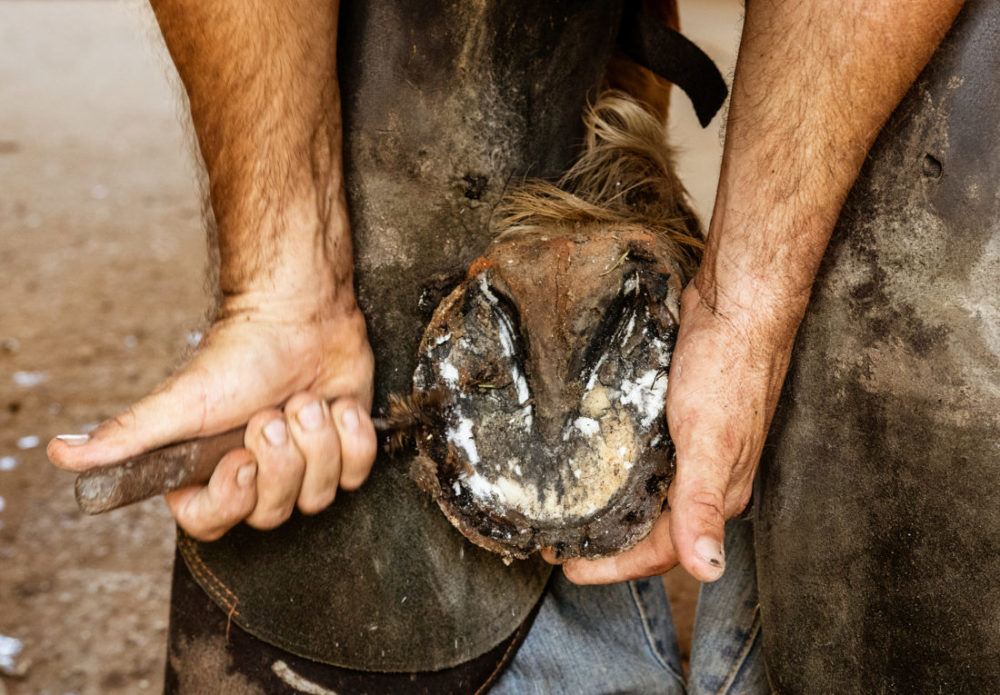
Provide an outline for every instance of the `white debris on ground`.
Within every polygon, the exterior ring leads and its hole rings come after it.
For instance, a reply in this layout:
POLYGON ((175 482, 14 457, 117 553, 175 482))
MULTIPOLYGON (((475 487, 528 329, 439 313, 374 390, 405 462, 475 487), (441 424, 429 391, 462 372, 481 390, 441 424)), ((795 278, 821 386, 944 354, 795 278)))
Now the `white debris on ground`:
POLYGON ((198 346, 201 341, 203 337, 203 333, 195 331, 196 332, 191 332, 187 335, 186 340, 189 345, 193 347, 198 346))
POLYGON ((6 502, 4 498, 0 496, 0 513, 4 510, 6 506, 6 502))
POLYGON ((12 456, 4 456, 0 458, 0 471, 9 471, 14 470, 18 466, 18 462, 16 458, 12 456))
POLYGON ((32 388, 48 380, 48 374, 44 372, 32 371, 15 371, 12 376, 12 380, 15 385, 24 388, 32 388))
POLYGON ((22 450, 32 449, 38 447, 40 443, 40 438, 35 435, 22 436, 17 441, 17 447, 22 450))
POLYGON ((27 669, 27 663, 19 660, 19 656, 23 649, 23 645, 21 641, 15 638, 9 637, 4 635, 0 635, 0 673, 10 676, 23 676, 27 669))

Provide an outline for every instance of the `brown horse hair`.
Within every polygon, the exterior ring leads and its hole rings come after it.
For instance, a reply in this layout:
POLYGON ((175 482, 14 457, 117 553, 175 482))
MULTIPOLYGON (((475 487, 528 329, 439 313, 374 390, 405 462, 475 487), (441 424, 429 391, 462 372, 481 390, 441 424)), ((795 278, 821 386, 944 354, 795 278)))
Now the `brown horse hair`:
POLYGON ((610 90, 602 93, 584 114, 586 133, 583 151, 571 168, 555 183, 542 180, 530 180, 508 194, 498 207, 498 221, 494 230, 498 236, 544 233, 555 229, 600 227, 608 230, 653 232, 668 241, 686 282, 696 270, 704 245, 702 229, 689 204, 686 191, 675 172, 673 151, 667 142, 665 125, 640 103, 623 92, 610 90))

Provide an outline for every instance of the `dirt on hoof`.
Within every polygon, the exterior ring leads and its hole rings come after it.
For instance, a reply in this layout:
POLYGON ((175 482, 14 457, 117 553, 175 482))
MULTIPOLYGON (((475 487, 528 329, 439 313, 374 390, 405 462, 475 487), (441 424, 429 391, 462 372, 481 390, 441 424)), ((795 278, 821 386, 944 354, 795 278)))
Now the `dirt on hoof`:
POLYGON ((597 557, 627 549, 647 534, 659 514, 673 471, 673 451, 664 416, 667 371, 676 335, 680 277, 668 249, 655 234, 611 232, 597 228, 582 232, 517 236, 499 241, 474 267, 467 279, 442 302, 426 331, 414 380, 416 393, 431 391, 448 394, 437 411, 437 422, 416 439, 420 455, 416 479, 433 495, 448 518, 473 542, 509 557, 524 557, 536 550, 551 546, 560 557, 597 557))

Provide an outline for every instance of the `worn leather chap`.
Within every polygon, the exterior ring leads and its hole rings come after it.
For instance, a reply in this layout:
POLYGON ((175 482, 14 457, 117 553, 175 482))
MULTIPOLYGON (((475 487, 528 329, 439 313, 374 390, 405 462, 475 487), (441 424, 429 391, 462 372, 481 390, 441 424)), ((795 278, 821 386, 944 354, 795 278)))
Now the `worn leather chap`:
MULTIPOLYGON (((420 339, 428 316, 417 309, 428 278, 462 272, 487 246, 490 214, 505 188, 528 175, 556 176, 566 168, 582 135, 580 118, 589 93, 598 85, 613 47, 621 12, 620 4, 593 0, 451 2, 428 0, 400 3, 367 1, 342 3, 338 52, 344 123, 344 163, 354 240, 357 293, 376 358, 375 410, 386 407, 388 392, 409 392, 420 339)), ((550 570, 538 559, 505 566, 499 557, 469 544, 407 476, 411 461, 379 455, 371 478, 358 493, 340 493, 333 507, 314 517, 295 516, 279 529, 261 534, 242 525, 217 542, 204 544, 182 536, 178 545, 194 578, 234 620, 251 634, 295 654, 349 668, 382 671, 432 670, 453 666, 483 653, 513 633, 539 599, 550 570)))
POLYGON ((1000 693, 1000 194, 1000 2, 970 0, 943 44, 882 132, 845 207, 826 256, 796 347, 783 401, 766 451, 757 503, 757 552, 765 651, 771 683, 780 692, 1000 693))

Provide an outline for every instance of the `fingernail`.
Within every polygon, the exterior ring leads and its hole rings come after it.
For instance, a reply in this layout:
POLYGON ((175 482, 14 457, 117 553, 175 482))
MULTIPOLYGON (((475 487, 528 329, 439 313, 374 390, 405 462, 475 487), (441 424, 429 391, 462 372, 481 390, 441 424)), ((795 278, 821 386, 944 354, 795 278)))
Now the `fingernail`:
POLYGON ((341 417, 341 421, 346 430, 353 432, 359 428, 360 418, 357 408, 349 408, 342 413, 341 417))
POLYGON ((323 413, 320 403, 317 401, 307 405, 300 410, 297 417, 300 424, 306 431, 314 431, 319 429, 323 423, 323 413))
POLYGON ((263 432, 265 437, 272 446, 283 446, 287 441, 287 431, 283 419, 278 418, 273 420, 264 427, 263 432))
POLYGON ((60 440, 71 446, 80 446, 86 444, 90 439, 90 434, 61 434, 54 437, 60 440))
POLYGON ((249 486, 255 478, 257 467, 255 462, 251 462, 243 465, 239 470, 237 476, 237 483, 239 486, 244 488, 249 486))
POLYGON ((725 567, 724 552, 723 545, 711 537, 703 536, 694 541, 694 550, 697 555, 712 568, 708 573, 711 577, 710 582, 722 576, 725 567))

